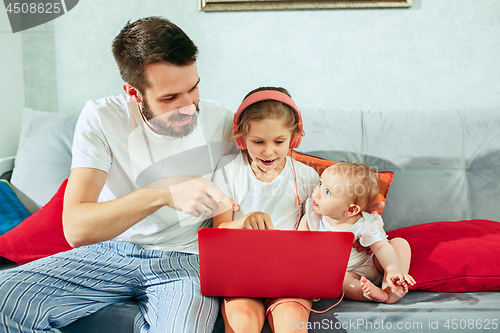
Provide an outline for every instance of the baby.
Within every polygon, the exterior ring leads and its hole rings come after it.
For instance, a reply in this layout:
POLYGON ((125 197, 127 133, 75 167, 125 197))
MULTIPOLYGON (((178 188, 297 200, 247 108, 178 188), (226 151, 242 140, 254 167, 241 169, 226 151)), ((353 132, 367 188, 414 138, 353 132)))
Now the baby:
POLYGON ((384 224, 379 214, 369 214, 364 211, 376 200, 379 190, 379 180, 376 173, 368 166, 362 163, 339 162, 329 167, 322 173, 319 185, 315 189, 311 197, 306 202, 306 213, 300 223, 299 229, 318 231, 352 232, 355 236, 355 241, 359 241, 361 245, 368 248, 362 252, 352 248, 343 285, 346 298, 351 300, 380 302, 391 304, 397 301, 407 293, 409 286, 415 284, 415 280, 408 274, 411 254, 411 250, 407 241, 401 238, 395 238, 389 241, 383 228, 384 224), (382 288, 376 287, 382 281, 382 288), (368 249, 374 253, 369 253, 368 249))

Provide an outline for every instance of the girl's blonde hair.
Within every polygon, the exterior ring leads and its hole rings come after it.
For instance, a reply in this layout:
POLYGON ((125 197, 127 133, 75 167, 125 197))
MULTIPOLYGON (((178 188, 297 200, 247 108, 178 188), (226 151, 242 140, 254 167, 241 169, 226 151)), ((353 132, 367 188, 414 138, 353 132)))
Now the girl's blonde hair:
POLYGON ((339 162, 329 167, 325 171, 332 175, 335 175, 349 180, 352 187, 353 204, 360 206, 361 211, 364 211, 375 202, 378 196, 380 184, 380 181, 375 171, 369 166, 363 163, 357 162, 339 162))
MULTIPOLYGON (((289 106, 278 101, 270 100, 266 100, 255 103, 246 108, 241 114, 238 121, 238 129, 237 133, 233 135, 233 139, 243 137, 248 134, 252 123, 265 120, 272 119, 280 120, 284 126, 290 130, 292 134, 292 138, 299 133, 298 119, 294 110, 289 106)), ((266 90, 273 90, 281 92, 292 98, 286 89, 279 87, 261 87, 252 91, 245 96, 245 98, 256 92, 266 90)))

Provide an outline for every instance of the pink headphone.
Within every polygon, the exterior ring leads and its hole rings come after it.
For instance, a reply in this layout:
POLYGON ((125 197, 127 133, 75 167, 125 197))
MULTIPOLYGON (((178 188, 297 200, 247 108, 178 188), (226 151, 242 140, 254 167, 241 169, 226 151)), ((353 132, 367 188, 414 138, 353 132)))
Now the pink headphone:
MULTIPOLYGON (((289 148, 292 149, 299 147, 303 137, 305 134, 303 128, 303 126, 301 114, 298 108, 291 98, 285 94, 281 92, 273 90, 262 90, 264 91, 259 91, 252 94, 246 98, 244 100, 238 109, 234 116, 233 123, 233 135, 238 133, 239 127, 239 119, 242 113, 245 109, 251 105, 261 101, 272 100, 278 101, 283 103, 289 106, 294 110, 298 120, 299 133, 293 136, 290 142, 289 148)), ((235 142, 238 147, 243 150, 247 148, 245 143, 243 137, 235 138, 235 142)))

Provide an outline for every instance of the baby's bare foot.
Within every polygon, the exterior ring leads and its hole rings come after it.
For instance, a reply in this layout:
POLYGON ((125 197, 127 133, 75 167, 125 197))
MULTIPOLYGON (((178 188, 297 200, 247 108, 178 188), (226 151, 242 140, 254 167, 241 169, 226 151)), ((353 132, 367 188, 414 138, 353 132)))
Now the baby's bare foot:
POLYGON ((364 276, 360 278, 360 284, 363 291, 363 293, 364 297, 370 300, 377 302, 386 302, 388 298, 388 294, 383 290, 374 285, 374 284, 365 277, 364 276))
POLYGON ((394 288, 387 287, 385 290, 387 290, 388 298, 385 302, 385 303, 390 304, 392 304, 396 302, 407 294, 409 290, 408 284, 403 282, 400 286, 396 284, 394 288))

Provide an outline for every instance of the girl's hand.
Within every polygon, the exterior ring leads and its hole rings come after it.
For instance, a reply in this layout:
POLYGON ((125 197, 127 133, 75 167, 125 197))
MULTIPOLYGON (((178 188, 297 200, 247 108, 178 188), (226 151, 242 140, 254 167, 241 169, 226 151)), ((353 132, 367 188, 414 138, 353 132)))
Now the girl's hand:
POLYGON ((272 223, 271 219, 269 215, 262 212, 254 212, 247 217, 244 222, 244 228, 247 229, 265 229, 274 230, 274 227, 272 223))

